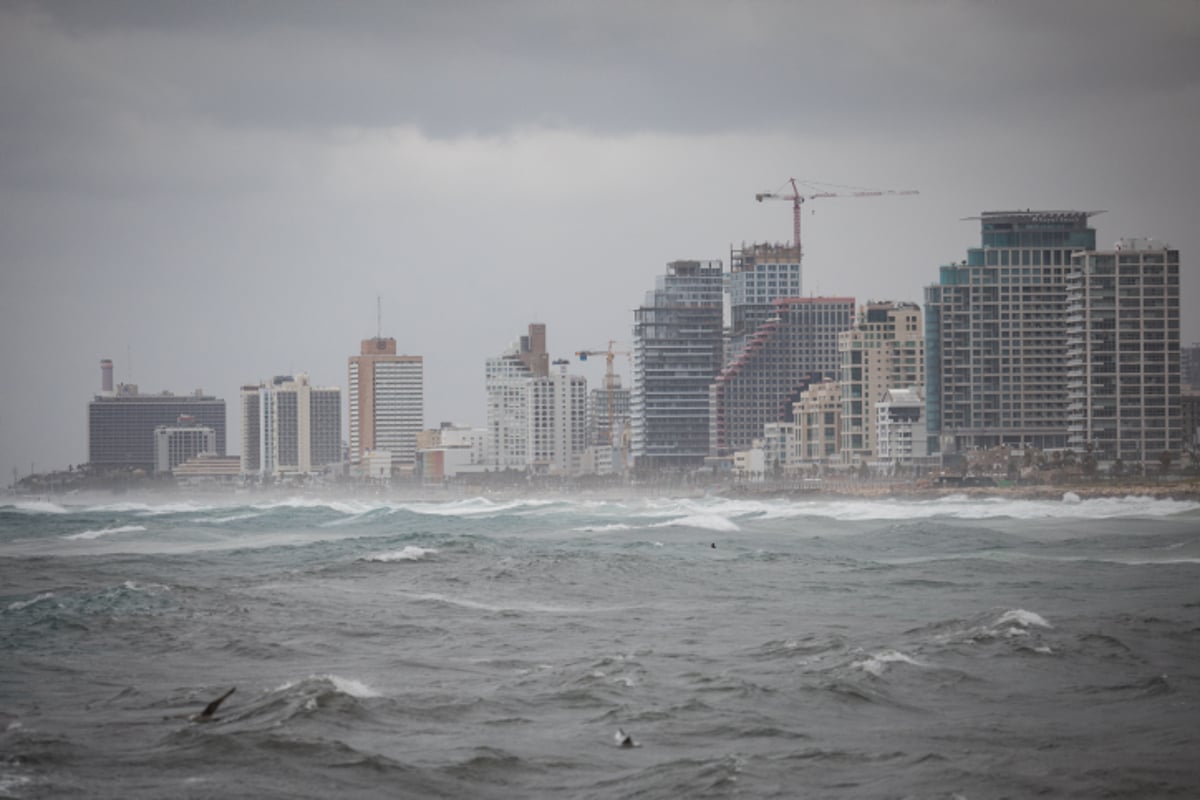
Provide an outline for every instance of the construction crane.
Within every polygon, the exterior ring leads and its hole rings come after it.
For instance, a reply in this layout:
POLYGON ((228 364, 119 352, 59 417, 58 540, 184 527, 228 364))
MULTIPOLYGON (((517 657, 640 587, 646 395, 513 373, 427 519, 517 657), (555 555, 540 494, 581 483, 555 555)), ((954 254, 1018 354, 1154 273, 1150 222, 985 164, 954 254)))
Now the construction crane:
POLYGON ((611 447, 613 443, 614 407, 614 392, 617 384, 617 380, 614 370, 614 357, 618 355, 631 356, 631 352, 614 350, 615 341, 610 339, 607 350, 584 350, 578 351, 574 354, 582 361, 586 361, 589 357, 604 355, 606 359, 605 387, 607 402, 607 417, 608 425, 605 436, 605 443, 611 447))
POLYGON ((801 238, 801 207, 804 201, 821 198, 860 197, 895 195, 915 195, 920 193, 916 190, 857 190, 844 192, 821 191, 803 195, 798 188, 796 178, 788 179, 792 189, 792 194, 783 194, 772 192, 757 193, 755 197, 758 202, 769 199, 774 200, 788 200, 793 203, 794 246, 802 259, 801 238))

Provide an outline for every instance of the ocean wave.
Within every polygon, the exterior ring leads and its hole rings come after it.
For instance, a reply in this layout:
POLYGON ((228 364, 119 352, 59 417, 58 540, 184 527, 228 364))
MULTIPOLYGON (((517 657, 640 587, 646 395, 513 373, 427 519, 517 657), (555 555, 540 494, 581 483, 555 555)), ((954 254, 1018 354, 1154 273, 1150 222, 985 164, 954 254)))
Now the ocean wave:
POLYGON ((1054 627, 1039 614, 1021 609, 1012 609, 1004 612, 995 623, 996 628, 1007 626, 1015 626, 1021 628, 1039 627, 1049 629, 1054 627))
POLYGON ((436 554, 438 550, 431 548, 425 548, 409 545, 398 551, 392 551, 365 556, 360 560, 374 562, 387 562, 423 560, 426 556, 436 554))
POLYGON ((891 664, 906 664, 923 667, 927 665, 900 651, 889 649, 852 663, 851 668, 860 670, 877 677, 881 677, 891 664))
POLYGON ((624 523, 613 523, 601 525, 591 525, 578 527, 571 529, 577 532, 607 532, 629 530, 633 529, 631 525, 624 523))
POLYGON ((222 524, 226 523, 246 520, 260 517, 264 515, 265 511, 251 511, 247 512, 237 513, 219 517, 213 517, 209 518, 203 517, 194 518, 190 522, 205 524, 222 524))
POLYGON ((54 592, 46 592, 24 601, 14 601, 7 606, 7 611, 19 611, 34 605, 55 598, 54 592))
POLYGON ((354 698, 363 699, 381 697, 381 693, 364 682, 354 678, 348 678, 333 674, 315 674, 302 679, 286 682, 272 691, 283 693, 298 689, 307 689, 332 687, 334 691, 354 698))
POLYGON ((721 532, 735 532, 741 529, 732 519, 716 514, 698 514, 675 519, 668 520, 649 526, 653 528, 672 527, 692 527, 721 532))
POLYGON ((144 531, 147 530, 144 526, 138 525, 127 525, 110 528, 106 528, 93 530, 86 530, 82 532, 63 536, 64 539, 72 540, 93 539, 114 534, 144 531))
POLYGON ((12 503, 0 505, 0 510, 10 509, 18 512, 30 514, 66 514, 71 513, 69 509, 48 500, 23 500, 12 503))

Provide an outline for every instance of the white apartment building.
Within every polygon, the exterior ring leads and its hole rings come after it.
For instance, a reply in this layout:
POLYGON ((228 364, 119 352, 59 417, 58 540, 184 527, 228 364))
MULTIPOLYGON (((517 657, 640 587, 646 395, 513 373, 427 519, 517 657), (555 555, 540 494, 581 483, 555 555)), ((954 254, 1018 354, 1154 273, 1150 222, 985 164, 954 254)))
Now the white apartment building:
POLYGON ((217 455, 216 432, 212 427, 197 425, 194 418, 183 416, 175 426, 158 426, 154 431, 155 451, 155 474, 173 472, 179 465, 200 454, 217 455))
POLYGON ((301 373, 295 376, 276 376, 270 384, 244 385, 241 391, 242 417, 242 473, 261 477, 277 477, 289 474, 308 474, 341 461, 341 390, 337 387, 313 387, 307 374, 301 373))
POLYGON ((907 464, 928 455, 922 390, 916 387, 887 389, 875 405, 876 421, 876 462, 892 464, 907 464))
POLYGON ((416 436, 424 427, 423 380, 423 356, 397 355, 395 339, 377 337, 361 341, 361 355, 349 357, 349 437, 350 459, 360 461, 368 451, 386 451, 392 453, 392 467, 411 472, 416 460, 416 436))

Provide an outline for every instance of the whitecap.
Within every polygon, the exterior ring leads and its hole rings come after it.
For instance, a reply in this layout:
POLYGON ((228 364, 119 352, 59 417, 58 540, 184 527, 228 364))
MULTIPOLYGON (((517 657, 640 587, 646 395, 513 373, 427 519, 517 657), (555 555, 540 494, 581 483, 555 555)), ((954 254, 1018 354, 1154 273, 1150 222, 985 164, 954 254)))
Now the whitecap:
POLYGON ((996 626, 1009 625, 1018 626, 1022 628, 1028 628, 1031 626, 1051 629, 1053 626, 1042 617, 1036 613, 1021 609, 1007 610, 996 622, 996 626))
POLYGON ((127 525, 111 528, 107 528, 95 530, 86 530, 79 533, 66 535, 62 538, 72 540, 89 539, 93 539, 113 534, 143 531, 147 530, 144 526, 136 525, 127 525))
POLYGON ((622 523, 612 523, 612 524, 593 526, 587 526, 572 528, 577 532, 606 532, 628 530, 632 529, 632 526, 622 523))
POLYGON ((1066 491, 1062 497, 1062 502, 1076 504, 1083 502, 1077 493, 1070 491, 1066 491))
POLYGON ((735 532, 740 530, 737 524, 731 520, 715 514, 699 514, 666 521, 652 525, 651 527, 691 527, 722 532, 735 532))
POLYGON ((918 666, 926 666, 926 665, 899 651, 893 650, 887 650, 853 663, 851 668, 856 668, 875 676, 880 677, 890 664, 903 663, 918 666))
POLYGON ((374 554, 363 557, 361 560, 375 562, 415 561, 424 559, 427 555, 436 554, 438 550, 431 548, 424 548, 417 546, 409 545, 400 550, 374 554))
POLYGON ((15 601, 9 604, 7 611, 18 611, 46 600, 54 598, 54 592, 47 592, 25 601, 15 601))
POLYGON ((337 691, 358 698, 368 698, 381 696, 381 693, 361 681, 351 678, 345 678, 337 675, 327 674, 329 675, 318 676, 329 680, 334 686, 337 691))
POLYGON ((1 508, 10 508, 23 513, 62 514, 70 513, 69 510, 57 504, 47 500, 27 500, 25 501, 20 501, 0 507, 1 508))
POLYGON ((132 580, 128 580, 123 583, 123 587, 128 590, 153 594, 162 591, 170 591, 170 587, 163 584, 151 583, 143 585, 136 583, 132 580))
POLYGON ((201 517, 191 520, 192 522, 201 523, 221 524, 231 522, 246 520, 263 516, 263 512, 260 511, 256 512, 251 512, 239 513, 220 517, 206 518, 201 517))
POLYGON ((380 697, 381 693, 361 681, 332 674, 314 674, 305 679, 289 681, 277 687, 274 691, 283 692, 300 686, 309 682, 329 682, 337 692, 360 698, 380 697))

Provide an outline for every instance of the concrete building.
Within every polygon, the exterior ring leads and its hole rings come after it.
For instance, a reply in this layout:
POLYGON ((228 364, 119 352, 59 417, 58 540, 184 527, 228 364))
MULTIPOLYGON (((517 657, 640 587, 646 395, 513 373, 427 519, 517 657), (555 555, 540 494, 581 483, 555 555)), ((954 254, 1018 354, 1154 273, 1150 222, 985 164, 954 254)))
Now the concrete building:
POLYGON ((764 434, 761 441, 766 468, 770 477, 778 477, 794 471, 800 465, 800 460, 795 421, 769 423, 764 426, 764 434))
POLYGON ((1072 259, 1073 272, 1068 276, 1067 371, 1069 446, 1078 452, 1090 448, 1098 460, 1120 459, 1126 463, 1156 463, 1163 452, 1177 452, 1184 445, 1179 354, 1180 316, 1180 276, 1179 251, 1146 239, 1122 239, 1113 251, 1077 252, 1072 259))
POLYGON ((359 461, 367 451, 389 451, 392 455, 394 469, 411 473, 415 465, 417 447, 416 436, 424 428, 423 377, 423 356, 397 355, 396 339, 376 337, 361 341, 360 354, 349 358, 349 448, 351 461, 359 461))
POLYGON ((710 455, 720 457, 751 447, 753 442, 763 437, 765 424, 789 420, 793 403, 806 388, 827 378, 836 380, 840 364, 838 336, 852 325, 855 302, 853 298, 812 298, 788 297, 775 299, 770 304, 773 312, 743 343, 735 357, 725 365, 712 384, 710 399, 710 455))
POLYGON ((587 445, 587 391, 585 378, 566 374, 566 361, 555 362, 556 369, 551 369, 546 343, 546 328, 544 324, 530 324, 528 333, 501 355, 487 360, 485 366, 485 384, 488 401, 487 457, 489 467, 496 469, 515 469, 540 474, 579 475, 581 456, 587 445))
POLYGON ((1184 441, 1183 448, 1191 453, 1196 465, 1200 467, 1200 442, 1200 390, 1185 388, 1181 393, 1181 408, 1182 428, 1184 441))
POLYGON ((875 405, 876 431, 875 435, 876 445, 875 462, 892 465, 907 464, 923 459, 928 455, 927 434, 924 417, 923 390, 917 387, 887 389, 875 405))
POLYGON ((546 343, 546 325, 539 323, 528 325, 528 334, 522 337, 499 356, 487 359, 485 363, 485 389, 487 397, 487 439, 486 448, 489 467, 493 469, 512 469, 525 470, 530 462, 529 420, 532 379, 548 377, 550 364, 546 343))
MULTIPOLYGON (((631 392, 627 387, 622 389, 620 375, 612 374, 610 387, 592 389, 589 393, 587 410, 588 422, 588 441, 591 452, 588 462, 581 467, 585 474, 608 474, 613 472, 624 473, 628 468, 628 452, 632 433, 631 422, 631 392)), ((609 382, 610 376, 606 375, 604 381, 609 382)))
POLYGON ((841 430, 842 392, 838 381, 826 379, 811 386, 801 394, 799 400, 793 405, 794 433, 796 441, 794 450, 801 464, 827 464, 837 459, 841 449, 841 430))
POLYGON ((244 474, 274 478, 312 473, 341 462, 341 392, 339 387, 312 387, 308 375, 302 373, 295 376, 277 376, 270 383, 243 386, 241 391, 242 411, 242 470, 244 474))
POLYGON ((201 453, 176 466, 171 472, 179 483, 188 484, 223 483, 235 483, 241 478, 241 461, 239 456, 219 456, 207 453, 201 453))
POLYGON ((729 285, 730 328, 725 352, 726 364, 735 359, 760 326, 776 316, 775 301, 782 298, 797 298, 802 296, 801 252, 799 247, 774 244, 744 244, 741 248, 731 250, 729 285))
POLYGON ((668 264, 664 275, 657 276, 655 289, 647 293, 643 305, 634 311, 634 360, 631 405, 632 455, 638 472, 690 469, 702 466, 709 449, 709 386, 722 365, 723 341, 723 264, 718 261, 675 261, 668 264))
POLYGON ((423 432, 418 453, 418 473, 425 484, 437 484, 460 475, 472 473, 481 473, 487 470, 486 453, 487 429, 443 423, 438 429, 423 432))
POLYGON ((212 427, 198 425, 194 417, 185 415, 180 417, 175 425, 157 427, 154 432, 155 448, 155 474, 171 473, 181 464, 200 454, 217 455, 216 446, 216 432, 212 427))
POLYGON ((1189 346, 1180 346, 1181 379, 1182 384, 1196 391, 1200 391, 1200 344, 1193 344, 1189 346))
POLYGON ((190 417, 199 425, 213 429, 215 439, 215 451, 219 456, 225 453, 226 412, 225 401, 197 390, 191 395, 178 395, 165 392, 153 395, 141 395, 136 384, 120 384, 114 390, 112 382, 112 362, 106 359, 101 362, 102 376, 102 389, 88 405, 88 439, 89 461, 94 469, 142 469, 149 472, 155 468, 156 456, 155 430, 161 426, 174 426, 181 416, 190 417))
POLYGON ((926 410, 931 452, 948 452, 1002 445, 1048 449, 1065 447, 1069 436, 1065 376, 1068 355, 1066 338, 1067 280, 1073 252, 1095 250, 1095 230, 1088 225, 1089 217, 1098 212, 1066 211, 985 212, 981 216, 981 246, 968 250, 967 259, 960 264, 940 267, 939 283, 925 288, 926 410))
POLYGON ((529 454, 528 469, 536 474, 575 476, 581 473, 581 459, 587 447, 587 383, 585 378, 567 374, 568 360, 555 361, 548 376, 531 379, 529 399, 529 454))
POLYGON ((925 365, 923 315, 917 303, 871 302, 860 308, 853 328, 842 332, 838 340, 842 397, 842 460, 847 463, 867 462, 879 455, 876 437, 877 424, 876 405, 888 390, 919 387, 924 391, 925 365))

